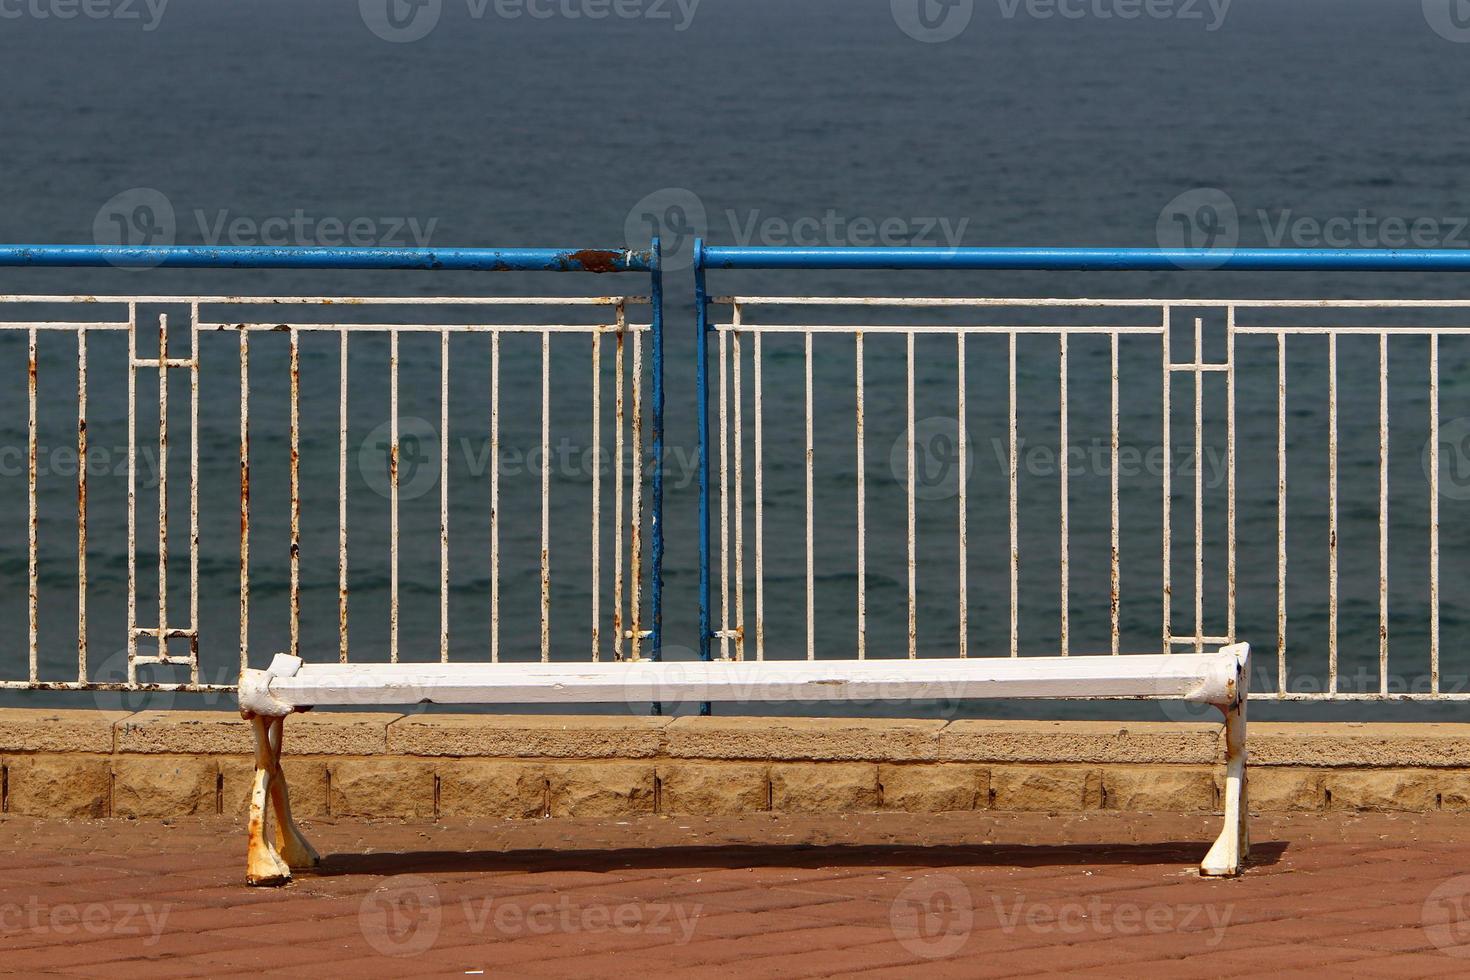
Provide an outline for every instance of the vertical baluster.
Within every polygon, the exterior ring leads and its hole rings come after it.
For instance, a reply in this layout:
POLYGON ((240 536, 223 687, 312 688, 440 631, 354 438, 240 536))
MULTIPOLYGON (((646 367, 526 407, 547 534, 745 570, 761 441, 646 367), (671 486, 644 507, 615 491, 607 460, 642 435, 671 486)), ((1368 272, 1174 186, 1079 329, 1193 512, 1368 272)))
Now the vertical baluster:
POLYGON ((1329 565, 1329 693, 1336 693, 1338 685, 1338 514, 1339 509, 1338 486, 1338 405, 1337 334, 1333 331, 1329 336, 1329 565))
POLYGON ((814 486, 813 378, 813 334, 808 331, 805 335, 805 470, 806 612, 807 659, 815 659, 814 592, 814 527, 813 522, 814 486))
POLYGON ((601 394, 602 390, 601 363, 602 331, 600 327, 593 330, 591 359, 592 371, 592 443, 596 454, 592 473, 591 598, 591 658, 594 663, 600 661, 601 619, 600 599, 601 593, 601 537, 602 449, 601 394))
MULTIPOLYGON (((753 442, 754 466, 755 602, 756 654, 757 660, 764 660, 764 586, 763 519, 764 508, 763 491, 763 418, 762 395, 762 334, 758 329, 753 335, 753 397, 754 431, 753 442)), ((740 305, 735 304, 735 315, 739 316, 740 305)))
POLYGON ((1229 642, 1234 644, 1236 637, 1237 583, 1237 507, 1235 345, 1235 307, 1230 305, 1227 309, 1227 495, 1227 622, 1226 635, 1229 642))
POLYGON ((917 605, 916 514, 916 433, 915 410, 915 334, 909 331, 906 335, 906 468, 907 514, 908 642, 908 655, 910 659, 917 659, 917 605))
POLYGON ((718 408, 719 468, 720 478, 720 601, 721 621, 719 642, 720 660, 729 660, 731 632, 730 612, 730 500, 732 493, 729 470, 728 373, 728 338, 724 331, 716 330, 715 339, 718 346, 719 379, 718 408))
POLYGON ((159 484, 158 507, 158 656, 161 662, 168 662, 167 636, 168 632, 168 478, 168 443, 169 437, 168 414, 169 410, 167 369, 168 351, 168 316, 162 313, 159 318, 159 344, 158 351, 159 397, 158 474, 159 484))
POLYGON ((440 331, 441 376, 440 381, 440 457, 439 461, 440 477, 440 644, 440 659, 442 663, 449 663, 449 576, 450 568, 449 545, 449 459, 450 431, 449 410, 450 388, 450 332, 446 329, 440 331))
POLYGON ((190 670, 191 684, 198 686, 200 682, 199 643, 200 622, 199 609, 199 545, 200 541, 199 482, 200 467, 199 438, 200 350, 199 309, 198 302, 191 304, 191 355, 189 363, 190 391, 190 529, 189 616, 190 670))
MULTIPOLYGON (((127 625, 127 684, 136 684, 136 660, 138 644, 137 609, 136 469, 137 451, 136 414, 137 330, 137 314, 136 303, 129 303, 127 396, 128 400, 127 503, 127 554, 128 576, 127 625)), ((243 638, 247 627, 245 618, 242 614, 242 668, 245 655, 243 638)), ((246 551, 242 551, 242 583, 246 581, 246 551)), ((242 550, 247 542, 248 525, 242 524, 242 550)), ((242 436, 242 455, 246 452, 242 436)), ((242 598, 242 609, 247 601, 242 598)))
POLYGON ((1110 604, 1110 650, 1113 655, 1120 655, 1120 494, 1119 467, 1120 447, 1119 334, 1113 331, 1110 335, 1110 604))
POLYGON ((398 663, 399 613, 399 399, 399 334, 397 330, 390 330, 390 453, 389 462, 390 484, 390 662, 398 663))
POLYGON ((293 328, 290 332, 290 563, 290 651, 292 656, 300 656, 300 578, 301 510, 300 481, 300 381, 299 332, 293 328))
POLYGON ((734 510, 734 564, 735 568, 734 593, 736 633, 736 660, 743 661, 745 657, 744 554, 744 486, 743 431, 743 394, 741 360, 742 354, 740 328, 737 322, 731 336, 733 358, 732 375, 734 400, 733 406, 734 510))
POLYGON ((1017 364, 1017 335, 1014 330, 1008 333, 1008 441, 1009 515, 1010 656, 1019 657, 1019 587, 1018 459, 1017 364))
POLYGON ((348 556, 347 463, 349 352, 349 332, 343 329, 339 336, 339 452, 338 469, 339 486, 338 529, 338 571, 339 659, 341 663, 349 663, 349 615, 348 556))
POLYGON ((1379 644, 1380 694, 1387 695, 1389 688, 1388 665, 1388 593, 1389 503, 1388 499, 1389 481, 1388 458, 1389 445, 1388 352, 1388 333, 1379 333, 1379 530, 1379 644))
POLYGON ((959 556, 958 578, 959 606, 959 657, 968 657, 968 558, 967 485, 968 480, 966 382, 966 335, 962 330, 956 333, 957 377, 957 416, 958 522, 959 556))
POLYGON ((865 659, 867 650, 866 594, 866 500, 865 477, 866 461, 865 438, 865 364, 864 335, 861 330, 855 334, 856 401, 855 405, 856 425, 857 519, 857 573, 858 659, 865 659))
POLYGON ((500 357, 501 335, 498 330, 491 333, 491 494, 490 498, 491 522, 491 625, 490 651, 492 663, 499 661, 500 580, 500 508, 499 499, 500 477, 500 428, 499 417, 500 395, 500 357))
POLYGON ((632 334, 632 391, 630 535, 629 614, 630 657, 635 662, 641 659, 642 633, 641 610, 643 527, 642 506, 644 489, 642 443, 643 437, 642 414, 642 333, 636 330, 632 334))
POLYGON ((1194 359, 1195 402, 1194 425, 1194 569, 1195 653, 1202 653, 1204 649, 1203 598, 1204 592, 1203 479, 1203 399, 1204 377, 1203 344, 1203 319, 1198 316, 1195 320, 1194 359))
POLYGON ((1430 552, 1430 631, 1431 693, 1440 693, 1440 560, 1439 491, 1440 467, 1439 338, 1437 333, 1430 333, 1430 404, 1429 408, 1430 484, 1429 517, 1430 552))
MULTIPOLYGON (((248 667, 249 618, 250 606, 249 574, 250 570, 250 504, 251 490, 249 404, 250 400, 249 365, 249 331, 242 328, 239 332, 239 457, 240 509, 239 584, 240 666, 242 671, 248 667)), ((129 619, 131 628, 133 618, 131 608, 133 594, 131 548, 130 544, 130 612, 129 619)), ((132 538, 132 489, 130 476, 129 494, 130 542, 132 538)), ((130 473, 132 455, 130 450, 130 473)), ((132 437, 130 424, 130 442, 132 437)))
POLYGON ((617 312, 616 330, 615 397, 615 453, 614 476, 615 481, 614 546, 615 562, 613 604, 613 656, 616 661, 624 660, 624 566, 625 478, 624 468, 626 419, 625 412, 625 347, 626 321, 621 306, 617 312))
POLYGON ((1162 446, 1163 462, 1161 478, 1162 486, 1162 550, 1161 563, 1162 585, 1161 597, 1162 601, 1163 653, 1173 653, 1172 607, 1172 448, 1171 439, 1172 417, 1172 395, 1171 308, 1166 304, 1163 308, 1161 341, 1162 355, 1162 446))
POLYGON ((1070 514, 1069 416, 1068 405, 1068 334, 1064 331, 1059 334, 1059 443, 1060 501, 1060 651, 1062 656, 1070 655, 1069 614, 1070 571, 1069 562, 1070 514))
POLYGON ((1284 695, 1288 688, 1288 672, 1286 654, 1287 607, 1286 602, 1287 578, 1287 487, 1286 422, 1287 400, 1286 333, 1277 333, 1278 373, 1277 453, 1278 482, 1277 521, 1277 632, 1278 693, 1284 695))
POLYGON ((78 566, 78 683, 87 684, 88 660, 87 598, 87 525, 88 505, 87 456, 88 452, 87 423, 88 393, 87 389, 88 361, 87 330, 83 328, 78 331, 77 424, 77 497, 78 529, 77 544, 78 566))
POLYGON ((28 648, 29 676, 31 683, 39 682, 39 654, 38 645, 39 609, 38 529, 39 525, 37 487, 38 476, 37 403, 38 365, 36 327, 31 327, 28 332, 28 425, 27 429, 28 489, 28 648))
POLYGON ((551 386, 550 357, 551 353, 550 331, 542 331, 541 452, 542 465, 541 484, 541 594, 540 645, 542 662, 550 662, 550 600, 551 578, 550 549, 550 468, 551 386))

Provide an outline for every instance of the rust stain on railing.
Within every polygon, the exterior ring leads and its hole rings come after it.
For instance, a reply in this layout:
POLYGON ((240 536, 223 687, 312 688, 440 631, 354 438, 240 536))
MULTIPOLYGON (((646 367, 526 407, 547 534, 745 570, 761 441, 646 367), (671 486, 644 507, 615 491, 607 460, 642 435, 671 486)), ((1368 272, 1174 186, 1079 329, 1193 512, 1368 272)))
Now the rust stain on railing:
MULTIPOLYGON (((490 660, 500 657, 501 403, 501 339, 506 334, 540 336, 543 461, 551 439, 553 334, 578 333, 592 338, 594 370, 602 371, 602 338, 614 333, 617 346, 617 594, 612 617, 615 657, 625 658, 623 644, 631 639, 633 659, 643 656, 642 591, 649 572, 644 556, 644 375, 642 335, 652 330, 651 322, 629 323, 627 307, 650 303, 641 296, 374 297, 164 296, 0 296, 0 312, 39 304, 69 304, 88 313, 74 322, 38 322, 20 315, 0 316, 0 330, 23 330, 27 341, 27 637, 25 669, 19 678, 7 677, 0 662, 0 688, 155 692, 232 690, 215 671, 200 674, 200 390, 213 390, 201 359, 200 336, 238 334, 238 668, 250 664, 253 579, 285 584, 291 653, 304 649, 304 538, 312 526, 301 399, 313 367, 302 354, 303 333, 338 334, 337 505, 337 660, 348 662, 349 606, 347 497, 349 336, 357 332, 389 337, 391 441, 387 455, 390 520, 389 656, 399 659, 400 594, 398 540, 403 453, 398 424, 400 333, 434 332, 439 335, 440 381, 439 660, 450 659, 449 604, 452 541, 449 504, 450 343, 454 335, 483 336, 491 352, 490 479, 489 527, 491 535, 490 660), (96 488, 88 483, 90 335, 110 332, 127 334, 127 569, 126 680, 92 677, 88 651, 98 632, 88 627, 89 504, 96 488), (43 488, 39 441, 41 334, 47 330, 74 333, 77 345, 76 472, 77 670, 74 679, 48 678, 42 603, 40 494, 43 488), (284 337, 288 354, 289 543, 282 560, 262 561, 252 538, 252 393, 265 379, 251 377, 252 333, 284 337), (158 373, 157 494, 157 626, 140 623, 137 533, 139 462, 138 376, 144 371, 158 373), (170 596, 170 552, 182 539, 170 525, 169 481, 178 434, 170 423, 169 373, 177 368, 189 371, 189 623, 179 625, 178 595, 170 596), (279 317, 282 307, 407 308, 436 315, 401 322, 325 323, 279 317), (172 355, 169 314, 158 314, 156 357, 139 354, 139 306, 188 306, 192 347, 187 356, 172 355), (600 322, 556 322, 561 311, 603 311, 600 322), (272 319, 258 323, 232 313, 238 307, 271 308, 272 319), (126 320, 98 317, 111 305, 127 309, 126 320), (510 313, 516 306, 543 311, 529 322, 510 313), (169 650, 174 640, 189 642, 189 652, 169 650), (632 475, 623 461, 632 439, 632 475), (467 310, 475 313, 472 322, 453 322, 467 310), (629 349, 634 360, 631 375, 624 370, 629 349), (231 310, 228 322, 210 314, 231 310), (165 677, 183 667, 188 677, 165 677)), ((552 634, 550 514, 551 474, 543 464, 540 483, 542 534, 539 617, 541 656, 550 659, 552 634)), ((566 254, 564 260, 588 271, 615 272, 626 255, 595 250, 566 254)), ((594 599, 591 641, 595 652, 607 634, 594 599)), ((591 534, 600 535, 600 476, 591 534)), ((600 446, 601 418, 594 420, 600 446)))

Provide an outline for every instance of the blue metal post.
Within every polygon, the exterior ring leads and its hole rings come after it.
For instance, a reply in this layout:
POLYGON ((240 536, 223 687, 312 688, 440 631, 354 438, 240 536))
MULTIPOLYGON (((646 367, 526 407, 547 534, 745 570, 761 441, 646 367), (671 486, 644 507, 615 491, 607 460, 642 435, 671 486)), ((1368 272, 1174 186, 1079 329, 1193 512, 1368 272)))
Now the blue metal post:
MULTIPOLYGON (((694 245, 694 264, 697 331, 696 342, 696 358, 697 366, 696 385, 698 440, 699 498, 699 576, 700 660, 710 662, 712 633, 711 618, 710 516, 711 506, 709 431, 708 350, 709 308, 704 261, 705 243, 697 238, 694 245)), ((712 712, 709 703, 702 703, 700 715, 708 715, 712 712)))
MULTIPOLYGON (((660 240, 656 236, 651 243, 653 266, 650 279, 650 296, 652 331, 652 450, 654 469, 652 476, 651 529, 652 566, 651 573, 651 660, 662 661, 663 615, 662 599, 663 583, 664 536, 663 510, 664 496, 664 453, 665 437, 664 398, 663 289, 660 240)), ((652 715, 663 715, 663 704, 654 701, 651 710, 652 715)))
MULTIPOLYGON (((652 367, 652 450, 654 469, 652 476, 651 529, 652 568, 651 573, 651 660, 662 660, 663 616, 662 597, 663 588, 664 524, 663 518, 665 430, 664 397, 663 282, 661 264, 661 242, 656 236, 652 242, 653 269, 651 273, 652 367)), ((655 704, 655 713, 660 713, 659 706, 655 704)))

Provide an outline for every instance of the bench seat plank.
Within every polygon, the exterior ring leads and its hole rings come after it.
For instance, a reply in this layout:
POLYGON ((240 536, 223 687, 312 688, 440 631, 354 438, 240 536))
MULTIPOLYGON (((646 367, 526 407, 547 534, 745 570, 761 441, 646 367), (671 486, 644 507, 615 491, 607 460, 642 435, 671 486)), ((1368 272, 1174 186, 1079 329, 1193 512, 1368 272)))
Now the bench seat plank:
POLYGON ((777 701, 822 702, 865 700, 993 698, 1165 699, 1224 704, 1233 701, 1239 663, 1234 651, 1199 654, 895 660, 676 662, 393 664, 302 664, 287 656, 271 666, 268 696, 294 708, 337 705, 450 704, 579 704, 665 701, 758 702, 777 701))

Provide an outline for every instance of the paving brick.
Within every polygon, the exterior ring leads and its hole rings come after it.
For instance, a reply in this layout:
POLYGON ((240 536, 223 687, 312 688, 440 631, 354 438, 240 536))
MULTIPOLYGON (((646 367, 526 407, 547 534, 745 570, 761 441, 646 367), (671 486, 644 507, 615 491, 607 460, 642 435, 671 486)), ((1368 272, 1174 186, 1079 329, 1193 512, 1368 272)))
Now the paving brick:
POLYGON ((1359 975, 1378 978, 1413 978, 1443 976, 1464 976, 1470 969, 1470 962, 1463 958, 1452 958, 1441 953, 1405 953, 1356 961, 1353 965, 1353 971, 1359 975))
MULTIPOLYGON (((141 936, 9 929, 0 938, 5 970, 35 974, 172 977, 247 972, 270 975, 447 976, 483 969, 498 976, 581 977, 629 973, 771 977, 868 973, 874 976, 978 977, 1015 975, 1208 977, 1321 973, 1382 978, 1463 975, 1467 959, 1437 947, 1423 925, 1427 898, 1470 862, 1470 827, 1459 813, 1271 813, 1253 819, 1259 862, 1236 881, 1203 880, 1192 872, 1219 817, 1099 812, 1058 816, 1021 812, 740 813, 720 816, 633 814, 542 821, 467 817, 407 823, 334 818, 306 820, 306 832, 329 858, 320 875, 303 874, 287 889, 247 889, 240 882, 244 833, 235 815, 123 820, 0 818, 0 908, 63 910, 99 909, 109 914, 143 902, 169 911, 156 943, 141 936), (414 960, 380 954, 362 928, 364 900, 408 882, 430 883, 443 913, 431 947, 414 960), (953 917, 957 905, 915 905, 912 886, 953 882, 969 916, 953 917), (650 915, 662 905, 685 910, 693 931, 658 930, 650 915), (901 905, 942 928, 915 934, 894 911, 901 905), (483 912, 513 908, 514 927, 500 928, 483 912), (952 927, 960 941, 955 952, 928 943, 952 927), (632 928, 610 926, 620 908, 639 915, 632 928), (1199 908, 1229 912, 1228 921, 1200 920, 1199 908)), ((606 784, 631 794, 652 767, 634 764, 606 784)))

